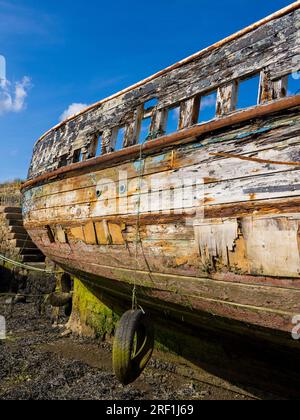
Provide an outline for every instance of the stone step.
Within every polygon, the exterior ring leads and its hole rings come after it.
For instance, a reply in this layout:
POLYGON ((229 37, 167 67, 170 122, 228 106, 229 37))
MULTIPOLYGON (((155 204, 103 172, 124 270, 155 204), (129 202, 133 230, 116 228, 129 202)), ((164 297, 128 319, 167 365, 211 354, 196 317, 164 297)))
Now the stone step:
POLYGON ((27 264, 32 267, 44 270, 46 269, 46 265, 44 261, 42 262, 28 262, 27 264))
POLYGON ((23 220, 7 220, 9 226, 23 227, 23 220))
POLYGON ((14 239, 10 242, 13 247, 20 248, 33 248, 33 249, 37 248, 35 244, 34 244, 30 238, 26 238, 24 239, 14 239))
POLYGON ((4 207, 3 212, 6 213, 18 213, 22 214, 22 208, 20 207, 4 207))
POLYGON ((21 257, 21 261, 24 263, 31 263, 44 262, 45 260, 45 259, 44 255, 33 255, 27 254, 29 255, 22 255, 21 257))
POLYGON ((5 213, 4 215, 5 219, 9 220, 18 221, 22 220, 23 222, 23 218, 21 213, 5 213))
POLYGON ((9 231, 12 233, 16 233, 26 235, 27 237, 27 233, 24 227, 22 226, 11 226, 11 224, 9 227, 9 231))
POLYGON ((29 236, 27 235, 29 234, 23 233, 15 233, 17 232, 8 234, 8 239, 11 240, 31 240, 29 236))
POLYGON ((37 248, 32 248, 29 247, 25 248, 15 248, 17 252, 21 255, 43 255, 39 249, 37 248))

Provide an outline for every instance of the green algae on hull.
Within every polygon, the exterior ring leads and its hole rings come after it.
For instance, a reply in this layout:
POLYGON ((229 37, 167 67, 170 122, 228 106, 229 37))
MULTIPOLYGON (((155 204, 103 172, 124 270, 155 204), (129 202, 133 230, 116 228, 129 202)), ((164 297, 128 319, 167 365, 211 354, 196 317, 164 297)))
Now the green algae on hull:
POLYGON ((74 279, 73 311, 69 323, 69 328, 77 334, 91 336, 103 339, 113 336, 116 324, 119 319, 118 315, 105 305, 101 301, 95 294, 90 291, 88 287, 83 284, 79 279, 75 278, 74 279))

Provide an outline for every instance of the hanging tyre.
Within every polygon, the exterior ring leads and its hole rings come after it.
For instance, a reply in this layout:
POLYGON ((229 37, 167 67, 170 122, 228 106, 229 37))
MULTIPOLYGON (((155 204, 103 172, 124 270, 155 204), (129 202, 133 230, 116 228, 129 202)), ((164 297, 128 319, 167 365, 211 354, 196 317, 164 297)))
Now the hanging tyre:
POLYGON ((141 374, 146 367, 151 358, 154 347, 154 329, 145 313, 141 310, 130 310, 123 315, 118 325, 115 335, 113 350, 113 367, 116 376, 123 385, 127 385, 135 381, 141 374))
POLYGON ((49 295, 48 300, 51 306, 56 307, 62 307, 68 305, 72 299, 72 294, 70 293, 54 292, 49 295))

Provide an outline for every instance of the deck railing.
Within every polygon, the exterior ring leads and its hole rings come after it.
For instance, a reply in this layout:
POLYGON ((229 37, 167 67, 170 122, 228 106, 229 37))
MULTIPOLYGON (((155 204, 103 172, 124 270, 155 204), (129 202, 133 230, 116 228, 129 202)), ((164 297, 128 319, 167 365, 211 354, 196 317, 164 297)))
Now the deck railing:
POLYGON ((210 121, 226 118, 232 114, 252 107, 266 104, 299 94, 300 88, 300 40, 300 1, 286 9, 190 57, 111 97, 101 101, 50 130, 36 143, 28 176, 31 179, 54 170, 124 149, 210 121))

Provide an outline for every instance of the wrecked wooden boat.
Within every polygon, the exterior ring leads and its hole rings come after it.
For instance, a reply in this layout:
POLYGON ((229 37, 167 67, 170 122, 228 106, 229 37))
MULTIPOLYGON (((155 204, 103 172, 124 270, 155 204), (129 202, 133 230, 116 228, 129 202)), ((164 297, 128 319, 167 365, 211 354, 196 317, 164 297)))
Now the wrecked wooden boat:
POLYGON ((291 336, 296 327, 295 318, 300 312, 300 99, 298 87, 300 58, 300 3, 296 2, 288 7, 192 56, 86 109, 55 127, 42 136, 35 145, 27 182, 23 186, 24 224, 32 239, 46 256, 101 295, 108 305, 130 309, 133 295, 141 307, 149 312, 157 321, 166 320, 178 325, 240 332, 285 341, 293 347, 299 345, 291 336))

